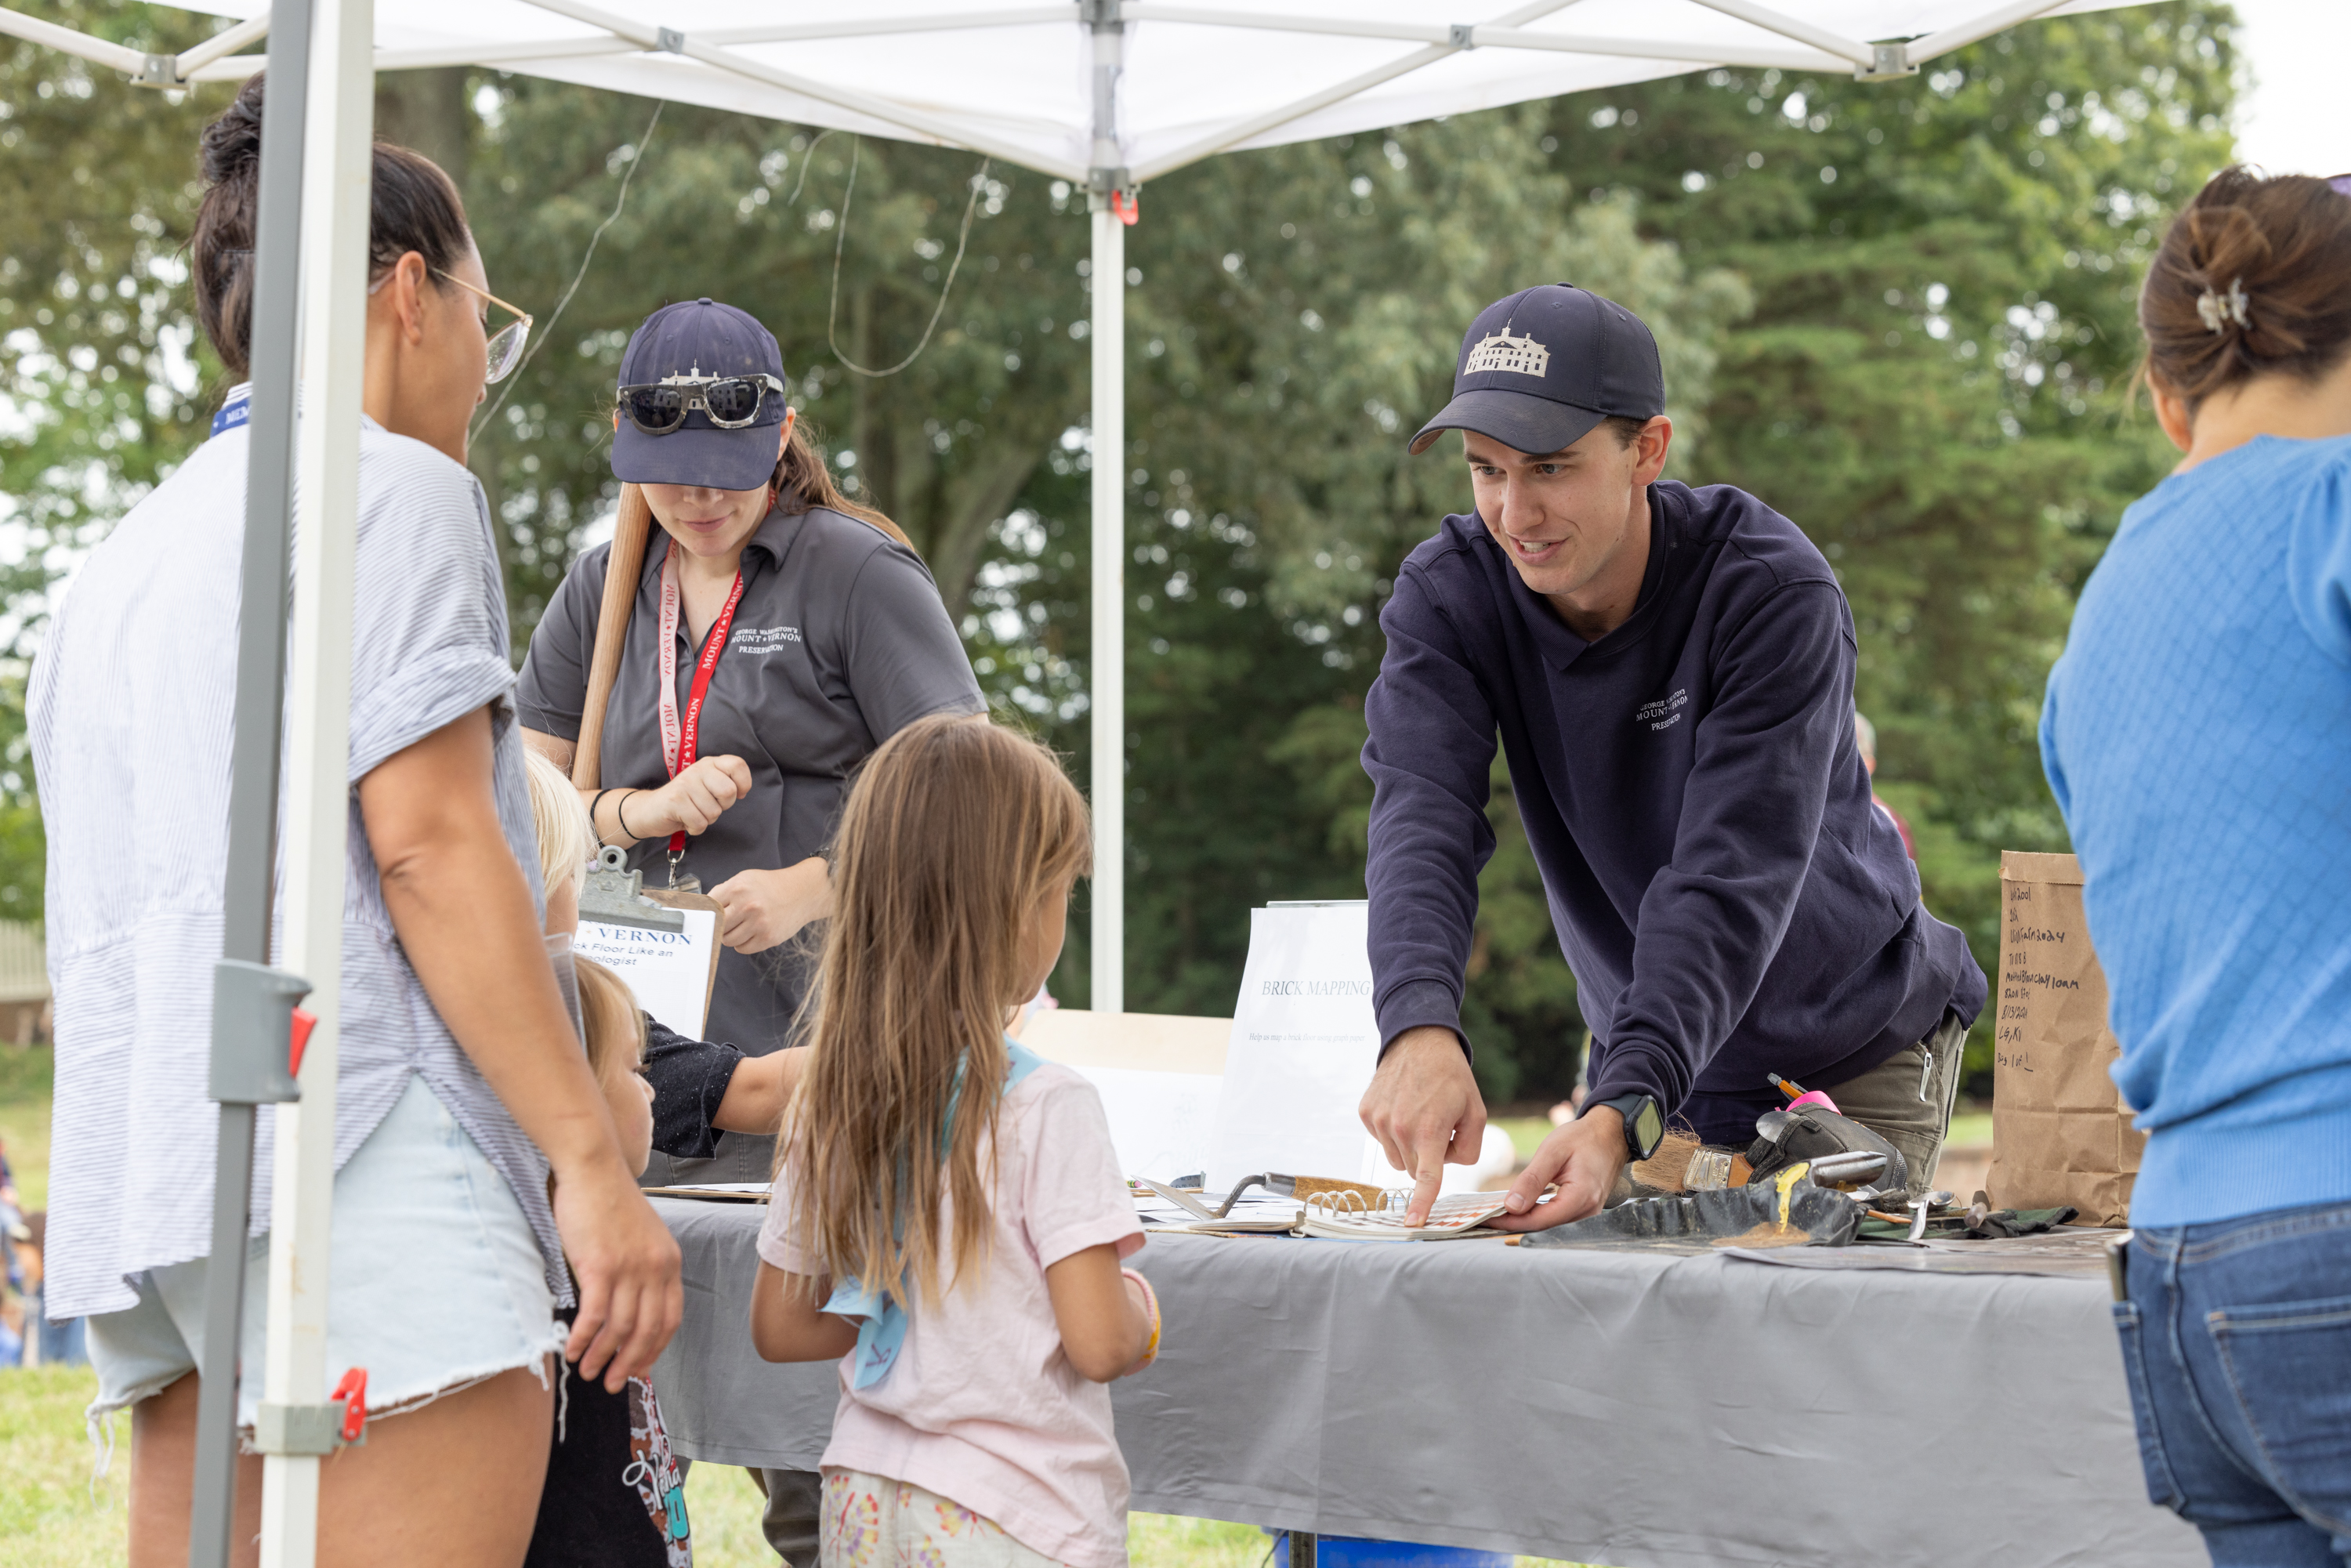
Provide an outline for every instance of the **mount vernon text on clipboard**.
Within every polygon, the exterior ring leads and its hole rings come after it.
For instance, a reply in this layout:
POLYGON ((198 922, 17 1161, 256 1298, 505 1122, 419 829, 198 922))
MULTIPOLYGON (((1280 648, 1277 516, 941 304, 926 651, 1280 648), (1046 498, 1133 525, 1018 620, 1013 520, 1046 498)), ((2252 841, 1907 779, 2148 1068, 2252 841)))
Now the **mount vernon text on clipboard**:
POLYGON ((640 1008, 674 1031, 692 1040, 703 1038, 719 957, 718 904, 704 894, 647 889, 643 895, 681 911, 685 922, 684 932, 673 933, 600 921, 583 913, 573 950, 611 968, 629 985, 640 1008))

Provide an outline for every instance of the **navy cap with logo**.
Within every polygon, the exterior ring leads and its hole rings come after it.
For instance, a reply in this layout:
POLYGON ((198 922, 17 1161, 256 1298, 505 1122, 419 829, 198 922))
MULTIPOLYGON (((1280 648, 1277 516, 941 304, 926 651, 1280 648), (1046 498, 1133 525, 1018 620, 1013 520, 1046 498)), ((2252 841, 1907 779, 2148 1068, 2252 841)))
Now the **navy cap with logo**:
MULTIPOLYGON (((617 420, 611 453, 611 472, 623 482, 670 484, 740 490, 758 488, 769 482, 778 457, 778 428, 786 418, 786 400, 779 392, 765 391, 750 424, 734 429, 718 428, 700 407, 686 413, 681 426, 664 434, 650 434, 623 415, 617 420)), ((632 336, 624 351, 617 384, 623 389, 669 382, 768 376, 785 382, 782 356, 776 340, 756 319, 737 308, 705 298, 669 305, 651 314, 632 336)))
POLYGON ((1665 413, 1662 369, 1655 339, 1640 319, 1611 300, 1570 284, 1532 287, 1494 303, 1479 313, 1463 340, 1451 401, 1413 437, 1409 451, 1420 454, 1446 429, 1462 429, 1489 436, 1523 454, 1541 455, 1562 451, 1612 415, 1645 419, 1665 413))

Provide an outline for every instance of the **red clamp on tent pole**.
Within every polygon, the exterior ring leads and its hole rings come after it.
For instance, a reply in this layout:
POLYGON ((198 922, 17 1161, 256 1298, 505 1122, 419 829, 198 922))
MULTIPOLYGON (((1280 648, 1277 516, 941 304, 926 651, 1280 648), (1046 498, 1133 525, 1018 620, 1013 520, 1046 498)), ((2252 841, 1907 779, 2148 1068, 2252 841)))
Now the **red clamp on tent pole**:
POLYGON ((292 1009, 289 1040, 289 1072, 298 1078, 308 1042, 318 1021, 317 1016, 298 1007, 292 1009))
POLYGON ((1139 222, 1139 195, 1136 192, 1113 190, 1110 196, 1110 208, 1123 225, 1133 226, 1139 222))
POLYGON ((330 1396, 330 1402, 344 1406, 339 1429, 340 1439, 346 1444, 360 1441, 367 1419, 365 1398, 367 1375, 364 1368, 353 1367, 346 1372, 330 1396))

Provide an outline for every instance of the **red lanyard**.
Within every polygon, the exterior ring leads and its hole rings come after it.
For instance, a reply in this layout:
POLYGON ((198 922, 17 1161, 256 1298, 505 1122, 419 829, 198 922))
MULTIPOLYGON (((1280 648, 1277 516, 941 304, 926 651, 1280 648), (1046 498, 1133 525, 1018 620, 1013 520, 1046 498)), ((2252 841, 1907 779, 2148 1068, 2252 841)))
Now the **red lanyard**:
MULTIPOLYGON (((676 643, 681 611, 677 543, 670 541, 661 574, 659 631, 659 720, 665 763, 673 779, 697 758, 698 723, 713 674, 726 645, 734 616, 745 591, 745 580, 739 569, 729 598, 710 629, 698 659, 682 720, 677 705, 676 643)), ((682 830, 672 833, 668 846, 674 884, 676 865, 685 848, 686 836, 682 830)))

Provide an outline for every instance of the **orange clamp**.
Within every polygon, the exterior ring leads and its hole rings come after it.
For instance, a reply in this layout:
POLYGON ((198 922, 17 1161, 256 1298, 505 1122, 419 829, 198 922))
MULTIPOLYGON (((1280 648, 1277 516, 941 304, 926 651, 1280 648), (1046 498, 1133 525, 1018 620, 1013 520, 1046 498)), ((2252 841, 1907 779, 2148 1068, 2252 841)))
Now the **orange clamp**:
POLYGON ((1136 192, 1113 190, 1110 197, 1110 208, 1123 225, 1132 226, 1139 222, 1139 196, 1136 192))
POLYGON ((361 1439, 367 1418, 365 1397, 367 1375, 364 1368, 353 1367, 346 1372, 330 1396, 330 1402, 343 1405, 344 1408, 339 1429, 340 1439, 345 1443, 358 1442, 361 1439))
POLYGON ((307 1045, 318 1021, 317 1016, 298 1007, 292 1010, 289 1043, 289 1072, 298 1078, 307 1045))

